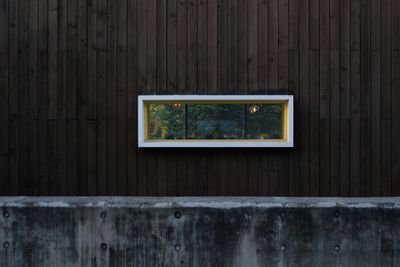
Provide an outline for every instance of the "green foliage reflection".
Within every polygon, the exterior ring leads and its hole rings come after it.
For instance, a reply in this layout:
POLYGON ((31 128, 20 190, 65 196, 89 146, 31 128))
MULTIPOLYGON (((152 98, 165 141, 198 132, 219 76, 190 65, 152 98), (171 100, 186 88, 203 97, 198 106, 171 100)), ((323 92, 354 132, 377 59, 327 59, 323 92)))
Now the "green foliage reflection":
POLYGON ((282 105, 278 104, 253 104, 249 105, 239 104, 197 104, 193 103, 185 104, 175 103, 177 104, 149 104, 149 125, 148 134, 149 138, 154 140, 183 139, 209 139, 213 140, 220 139, 282 139, 282 105))

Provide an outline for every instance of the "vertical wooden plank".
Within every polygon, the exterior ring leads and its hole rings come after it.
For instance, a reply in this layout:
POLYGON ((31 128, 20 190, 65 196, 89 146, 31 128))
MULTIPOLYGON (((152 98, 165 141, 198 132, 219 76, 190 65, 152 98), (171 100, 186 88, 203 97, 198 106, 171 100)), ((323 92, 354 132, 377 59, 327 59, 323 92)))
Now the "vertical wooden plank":
MULTIPOLYGON (((288 66, 289 62, 288 60, 289 36, 288 29, 289 21, 288 17, 289 12, 288 7, 289 3, 288 0, 279 1, 279 34, 278 32, 279 40, 279 56, 279 71, 278 69, 279 77, 279 90, 288 90, 288 66)), ((287 196, 289 193, 289 186, 288 161, 288 152, 284 150, 279 152, 279 195, 287 196)))
MULTIPOLYGON (((257 38, 259 50, 258 53, 258 78, 257 76, 258 83, 257 90, 260 94, 268 92, 268 79, 269 71, 268 64, 269 66, 268 51, 268 33, 269 23, 268 1, 258 0, 258 9, 257 20, 258 26, 257 30, 258 38, 257 38)), ((257 193, 260 195, 268 195, 268 182, 268 172, 267 170, 268 158, 269 153, 263 152, 264 153, 259 153, 257 163, 257 180, 258 188, 257 193)))
MULTIPOLYGON (((188 60, 187 62, 188 44, 187 40, 188 36, 188 27, 187 23, 188 15, 188 1, 182 0, 177 0, 178 5, 177 10, 178 17, 177 18, 177 60, 178 64, 177 71, 178 87, 178 91, 180 94, 184 93, 187 88, 187 74, 188 76, 187 68, 188 60)), ((188 190, 187 165, 187 160, 184 151, 179 150, 177 154, 177 195, 187 194, 188 190)))
POLYGON ((97 177, 97 138, 96 134, 97 130, 96 126, 97 100, 97 0, 87 0, 87 36, 88 40, 87 59, 87 77, 86 106, 87 126, 86 131, 87 139, 87 148, 86 146, 87 154, 87 195, 96 195, 98 191, 99 185, 97 177))
MULTIPOLYGON (((96 175, 98 187, 98 191, 97 194, 102 195, 107 195, 108 191, 107 174, 107 112, 107 36, 107 19, 108 13, 106 0, 97 0, 97 59, 96 64, 97 68, 96 89, 96 134, 96 175)), ((87 135, 92 134, 89 131, 87 135)), ((93 126, 90 130, 95 128, 93 126)))
POLYGON ((116 177, 117 181, 117 195, 128 195, 127 166, 127 123, 127 83, 127 10, 127 4, 126 0, 119 0, 117 3, 117 97, 116 101, 117 105, 117 156, 116 160, 117 162, 117 173, 116 177))
POLYGON ((207 5, 207 56, 208 60, 207 61, 207 75, 208 85, 207 83, 208 90, 207 94, 216 94, 218 86, 218 25, 218 0, 208 0, 207 5))
POLYGON ((330 143, 329 128, 330 124, 329 119, 320 119, 320 138, 319 136, 320 144, 320 176, 321 174, 320 181, 320 196, 323 197, 329 196, 329 189, 330 184, 329 177, 329 154, 330 152, 329 147, 330 143))
POLYGON ((329 33, 330 39, 330 49, 333 50, 339 50, 340 48, 340 43, 341 39, 340 38, 341 34, 340 30, 340 19, 341 11, 340 0, 330 0, 329 2, 330 22, 329 21, 330 29, 330 35, 329 33))
POLYGON ((29 4, 29 31, 28 35, 29 39, 29 78, 29 129, 28 146, 29 167, 28 171, 29 173, 28 184, 31 185, 28 191, 30 195, 37 195, 38 189, 37 184, 38 186, 38 71, 39 40, 40 36, 38 30, 39 25, 38 2, 31 1, 29 4))
MULTIPOLYGON (((58 21, 59 23, 58 16, 58 0, 48 0, 48 6, 44 2, 40 1, 41 10, 38 12, 41 12, 39 19, 43 20, 48 28, 48 47, 46 42, 43 48, 48 51, 48 88, 57 88, 58 76, 57 77, 58 69, 58 21), (43 8, 48 7, 48 12, 44 13, 43 8), (48 17, 48 21, 44 20, 48 17)), ((54 89, 49 89, 48 92, 48 110, 48 119, 57 119, 58 115, 58 95, 57 97, 58 90, 54 89)), ((46 41, 45 38, 42 40, 46 41)))
POLYGON ((329 62, 330 34, 330 26, 329 15, 330 17, 329 8, 329 1, 321 1, 320 4, 320 119, 329 119, 329 95, 329 62))
POLYGON ((340 5, 340 68, 340 107, 340 119, 350 119, 350 1, 345 0, 341 0, 340 5))
POLYGON ((361 192, 360 189, 360 136, 361 123, 360 120, 360 51, 351 51, 351 62, 350 60, 351 68, 351 127, 351 136, 350 143, 351 141, 350 154, 351 165, 350 188, 350 192, 351 196, 359 196, 361 192))
MULTIPOLYGON (((90 196, 101 195, 105 195, 106 193, 100 193, 100 181, 97 176, 97 133, 97 124, 96 120, 88 120, 87 125, 86 131, 87 141, 87 169, 88 167, 87 174, 87 188, 88 186, 87 195, 90 196)), ((102 192, 105 190, 103 187, 102 192)))
MULTIPOLYGON (((268 15, 268 56, 269 62, 268 71, 269 69, 268 78, 268 88, 269 92, 279 89, 279 25, 279 7, 278 0, 269 0, 268 15)), ((279 191, 279 157, 277 151, 271 151, 271 154, 269 154, 268 163, 269 192, 269 195, 278 195, 279 191)))
MULTIPOLYGON (((208 0, 198 0, 197 17, 197 75, 197 94, 207 94, 208 90, 208 38, 208 14, 208 6, 207 8, 208 0)), ((197 163, 197 189, 196 195, 207 195, 208 187, 208 158, 209 152, 205 150, 201 150, 199 153, 197 163)))
MULTIPOLYGON (((56 170, 49 168, 55 166, 53 158, 49 157, 48 151, 48 147, 50 140, 48 137, 50 127, 49 126, 48 119, 56 120, 57 116, 57 108, 52 107, 52 117, 50 117, 49 111, 52 104, 57 103, 57 97, 53 95, 57 94, 57 7, 57 3, 54 1, 45 1, 41 0, 39 3, 39 17, 39 26, 38 31, 40 35, 38 49, 39 47, 38 66, 39 71, 38 82, 38 168, 38 195, 44 195, 48 194, 49 173, 56 173, 56 170), (49 70, 48 66, 52 67, 51 73, 54 73, 52 79, 52 86, 50 87, 49 70), (54 88, 50 92, 47 88, 54 88)), ((52 146, 57 147, 56 143, 52 146)))
POLYGON ((383 120, 391 119, 391 0, 381 0, 381 20, 380 35, 382 56, 381 85, 381 103, 382 103, 381 107, 382 113, 381 115, 383 120))
MULTIPOLYGON (((167 25, 166 32, 167 30, 167 37, 166 58, 167 66, 166 71, 167 75, 166 80, 167 78, 166 93, 169 94, 174 94, 178 91, 177 84, 177 18, 177 0, 167 0, 167 15, 166 19, 167 25)), ((175 150, 174 152, 168 153, 167 162, 167 176, 168 180, 167 187, 167 195, 172 196, 177 195, 177 154, 175 150)))
POLYGON ((371 107, 370 90, 370 50, 371 46, 370 37, 370 31, 371 27, 370 22, 370 8, 369 1, 365 0, 360 0, 360 19, 361 23, 360 34, 360 54, 361 80, 360 84, 361 94, 360 102, 361 130, 361 188, 363 196, 369 195, 371 191, 371 141, 370 137, 371 127, 370 121, 371 115, 370 111, 371 107))
POLYGON ((52 81, 54 83, 50 84, 48 69, 50 62, 53 66, 57 65, 57 51, 52 50, 52 61, 50 61, 48 47, 50 45, 57 44, 57 32, 58 22, 50 29, 49 23, 58 19, 54 16, 57 11, 52 8, 51 13, 53 13, 51 18, 49 12, 50 4, 46 1, 39 1, 38 14, 39 22, 38 35, 39 33, 38 44, 39 53, 38 60, 38 67, 39 71, 38 84, 39 97, 38 102, 39 123, 38 128, 38 149, 39 165, 38 169, 39 175, 39 182, 38 195, 49 194, 49 181, 51 181, 51 177, 57 176, 57 140, 48 138, 49 133, 57 137, 57 125, 56 120, 51 121, 52 127, 50 127, 50 123, 48 123, 48 118, 56 119, 57 114, 53 112, 52 117, 49 116, 48 111, 49 101, 57 102, 53 95, 50 101, 50 86, 52 86, 52 92, 57 91, 57 70, 52 72, 55 77, 52 81), (51 145, 54 149, 50 150, 51 145))
MULTIPOLYGON (((146 46, 147 50, 147 70, 146 68, 147 76, 147 85, 146 89, 147 94, 156 94, 157 84, 157 0, 151 0, 147 2, 147 42, 146 46)), ((157 151, 147 151, 147 174, 148 178, 147 183, 147 193, 150 197, 158 194, 158 186, 157 175, 158 171, 157 158, 157 151)))
POLYGON ((126 89, 127 101, 127 147, 127 173, 128 195, 138 195, 138 174, 137 170, 138 166, 137 161, 137 90, 137 59, 138 29, 138 5, 137 0, 127 1, 127 85, 126 89))
POLYGON ((309 28, 310 34, 310 38, 309 43, 310 49, 318 49, 320 48, 319 43, 320 45, 320 16, 319 12, 320 6, 320 1, 318 0, 310 0, 309 4, 310 8, 309 14, 310 18, 310 25, 309 23, 310 30, 309 28))
POLYGON ((77 171, 78 146, 77 125, 77 58, 78 54, 77 39, 77 0, 68 0, 67 12, 68 16, 67 21, 67 50, 68 59, 67 80, 67 182, 66 193, 69 195, 76 195, 78 190, 77 171))
MULTIPOLYGON (((319 75, 310 75, 310 140, 312 140, 310 143, 310 196, 319 196, 320 182, 319 178, 320 176, 320 134, 319 106, 319 75)), ((318 73, 320 65, 319 50, 310 50, 310 73, 318 73)))
POLYGON ((392 49, 396 50, 400 49, 400 36, 399 38, 400 32, 400 2, 395 0, 391 0, 391 17, 392 21, 391 25, 392 45, 392 49))
POLYGON ((187 40, 188 44, 187 61, 187 70, 188 74, 187 79, 187 88, 185 93, 195 93, 197 88, 198 83, 198 68, 197 70, 198 57, 197 48, 198 38, 197 34, 198 30, 198 0, 188 0, 187 23, 187 40))
POLYGON ((391 117, 391 111, 392 107, 391 94, 391 40, 391 0, 381 0, 381 19, 380 28, 381 50, 381 117, 382 121, 381 138, 382 141, 381 146, 381 180, 381 192, 382 196, 386 196, 391 195, 391 117))
POLYGON ((360 86, 360 51, 359 53, 360 45, 360 0, 352 0, 350 3, 350 47, 351 51, 350 68, 351 82, 350 80, 351 92, 351 126, 352 124, 350 143, 351 141, 350 152, 351 167, 350 178, 350 196, 356 196, 360 195, 360 155, 360 126, 361 128, 360 119, 360 93, 361 95, 360 86))
MULTIPOLYGON (((258 0, 248 0, 248 23, 247 27, 248 37, 248 94, 257 94, 259 89, 258 84, 258 19, 258 0)), ((247 175, 248 189, 248 195, 256 196, 258 193, 258 166, 259 158, 263 156, 257 151, 250 151, 247 156, 248 171, 247 175)))
POLYGON ((336 196, 340 194, 340 76, 339 63, 340 59, 339 50, 331 50, 330 53, 330 129, 329 127, 330 135, 329 149, 330 151, 329 157, 330 163, 329 169, 330 185, 330 196, 336 196))
MULTIPOLYGON (((217 18, 218 24, 217 35, 218 41, 217 46, 218 68, 217 66, 218 74, 218 83, 217 94, 226 94, 227 90, 227 86, 228 68, 227 64, 228 62, 228 4, 227 0, 217 0, 217 18)), ((220 152, 222 153, 217 153, 218 159, 218 166, 217 175, 218 179, 217 186, 217 195, 226 195, 228 191, 227 189, 228 181, 227 172, 224 171, 227 165, 227 160, 224 153, 220 152)))
POLYGON ((373 196, 381 196, 381 187, 382 183, 381 178, 381 131, 382 127, 381 122, 381 109, 382 111, 381 102, 381 70, 381 52, 375 52, 376 50, 380 51, 381 47, 381 0, 373 0, 370 2, 371 8, 371 48, 372 52, 371 59, 371 188, 373 196))
MULTIPOLYGON (((227 36, 227 54, 228 58, 227 73, 227 86, 228 94, 237 94, 238 92, 238 45, 237 41, 238 37, 238 0, 233 0, 227 2, 228 10, 227 17, 228 23, 227 36)), ((228 187, 228 194, 232 195, 236 195, 238 191, 238 179, 241 179, 243 177, 238 177, 238 172, 237 165, 238 155, 237 151, 228 151, 231 152, 226 154, 228 166, 232 166, 232 168, 229 168, 228 173, 229 180, 227 181, 228 187)))
POLYGON ((360 128, 361 132, 360 143, 361 141, 360 159, 361 163, 360 167, 361 171, 360 170, 361 182, 361 196, 371 196, 371 153, 370 155, 371 147, 371 121, 367 119, 361 119, 361 126, 360 128))
POLYGON ((19 186, 20 194, 28 195, 30 190, 29 177, 29 102, 29 4, 28 0, 24 0, 19 2, 19 28, 18 51, 19 55, 18 60, 18 75, 19 121, 19 133, 18 137, 19 147, 19 158, 18 162, 19 174, 19 186))
POLYGON ((289 24, 289 9, 288 11, 289 4, 288 0, 279 1, 278 5, 279 13, 279 28, 278 33, 279 41, 278 45, 279 51, 279 71, 278 69, 279 75, 279 89, 284 90, 288 90, 288 60, 289 38, 289 34, 288 30, 289 24))
POLYGON ((227 81, 227 89, 228 94, 237 94, 237 84, 238 70, 237 63, 238 59, 237 50, 237 36, 238 38, 237 31, 238 24, 237 17, 237 0, 228 1, 227 6, 227 37, 227 63, 227 74, 228 72, 227 81))
POLYGON ((117 195, 117 124, 116 120, 117 114, 117 1, 107 1, 107 51, 106 67, 107 71, 107 75, 106 82, 107 80, 106 107, 107 105, 106 114, 107 121, 106 132, 107 156, 106 160, 107 166, 107 187, 109 195, 117 195))
MULTIPOLYGON (((49 175, 50 183, 53 179, 53 188, 57 186, 55 183, 57 180, 58 172, 57 168, 58 162, 58 127, 57 123, 58 113, 58 90, 59 86, 58 75, 59 71, 58 66, 58 59, 63 53, 58 54, 59 32, 58 1, 48 1, 47 6, 45 1, 39 1, 39 11, 40 15, 38 19, 42 20, 41 24, 46 24, 43 30, 39 41, 41 42, 40 47, 40 51, 48 51, 48 70, 45 74, 49 82, 44 83, 44 87, 47 92, 43 97, 43 106, 39 109, 46 107, 48 114, 44 114, 48 119, 53 120, 49 124, 49 134, 52 138, 47 139, 52 142, 49 146, 49 170, 49 175), (48 29, 48 39, 45 37, 47 33, 47 27, 48 29), (44 14, 48 14, 42 18, 44 14), (48 22, 46 18, 48 15, 48 22)), ((59 39, 64 41, 61 46, 62 52, 66 52, 66 44, 65 39, 60 39, 62 38, 66 38, 64 33, 64 36, 59 39)), ((47 128, 45 124, 40 126, 47 128)), ((61 81, 65 81, 62 78, 61 81)))
POLYGON ((340 191, 340 68, 340 13, 340 0, 330 0, 330 74, 330 90, 329 88, 330 96, 330 130, 330 159, 329 173, 330 181, 330 195, 334 196, 339 195, 340 191))
POLYGON ((350 148, 351 123, 350 119, 341 119, 340 122, 340 179, 340 195, 346 197, 350 196, 350 171, 351 167, 350 148))
POLYGON ((371 38, 371 49, 374 50, 380 50, 381 48, 381 0, 370 0, 370 1, 366 3, 370 5, 370 22, 371 28, 370 27, 371 34, 370 32, 371 38))
POLYGON ((360 26, 361 24, 360 33, 361 65, 361 99, 362 103, 361 108, 361 118, 366 119, 370 119, 370 83, 368 77, 370 77, 370 57, 371 41, 370 37, 371 33, 371 15, 370 4, 371 0, 360 0, 360 26))
POLYGON ((353 50, 359 50, 360 48, 360 0, 351 0, 350 3, 350 49, 353 50))
POLYGON ((392 154, 391 152, 392 160, 392 195, 396 196, 400 194, 400 123, 398 119, 394 119, 396 115, 400 113, 400 107, 398 103, 400 103, 400 90, 397 89, 400 88, 400 80, 399 75, 397 75, 400 71, 400 51, 394 49, 392 52, 392 107, 392 143, 392 154))
POLYGON ((330 54, 329 50, 330 46, 330 38, 329 1, 321 1, 320 4, 320 76, 320 96, 319 100, 320 126, 320 145, 319 143, 320 151, 320 196, 329 196, 329 143, 330 137, 329 126, 330 110, 329 106, 330 100, 330 78, 329 73, 330 69, 330 54))
POLYGON ((268 43, 269 63, 269 79, 268 86, 269 90, 277 90, 279 86, 279 77, 278 73, 279 67, 278 55, 279 49, 279 20, 278 16, 279 12, 279 6, 277 0, 269 0, 268 17, 269 19, 268 24, 269 28, 268 37, 269 45, 268 43))
MULTIPOLYGON (((319 75, 310 75, 310 140, 312 140, 310 143, 310 196, 319 196, 319 191, 320 163, 319 159, 320 155, 319 140, 319 112, 320 108, 319 103, 319 75)), ((320 32, 319 15, 319 1, 315 0, 310 0, 310 44, 309 42, 310 50, 310 73, 319 73, 320 64, 319 43, 320 32)))
POLYGON ((392 159, 391 161, 392 153, 392 136, 391 120, 384 119, 380 122, 382 127, 381 132, 382 137, 381 138, 382 141, 381 146, 381 154, 380 152, 381 158, 381 196, 390 196, 392 192, 392 159))
POLYGON ((208 84, 208 0, 198 0, 197 19, 197 69, 198 67, 197 73, 198 77, 197 86, 197 94, 207 94, 208 84))
MULTIPOLYGON (((60 195, 66 195, 67 183, 67 104, 68 76, 67 78, 68 70, 68 42, 67 38, 68 8, 68 1, 63 0, 58 2, 58 53, 57 84, 58 91, 57 95, 58 101, 57 107, 58 111, 57 130, 57 164, 58 162, 57 176, 51 178, 57 178, 51 182, 52 185, 50 190, 55 187, 60 195)), ((54 195, 57 192, 52 191, 54 195)))
MULTIPOLYGON (((298 21, 299 17, 298 10, 298 1, 289 0, 289 68, 288 66, 289 72, 289 81, 288 85, 290 89, 294 96, 295 101, 298 101, 298 80, 299 68, 298 64, 299 56, 298 50, 299 46, 299 32, 298 21)), ((289 196, 297 196, 299 191, 299 174, 298 170, 299 164, 298 159, 299 153, 299 149, 297 147, 299 132, 298 126, 299 122, 298 109, 299 111, 298 105, 295 105, 294 109, 295 129, 294 138, 296 147, 289 156, 289 162, 288 166, 290 179, 289 182, 289 196)))
POLYGON ((0 123, 2 126, 0 129, 0 140, 2 140, 0 147, 0 173, 2 173, 2 177, 0 180, 0 195, 6 195, 10 194, 9 167, 9 118, 9 81, 8 83, 9 75, 9 27, 10 29, 9 20, 9 4, 7 0, 2 0, 0 3, 0 123))
POLYGON ((305 196, 309 195, 310 180, 309 182, 310 170, 309 164, 310 158, 310 138, 309 134, 310 130, 309 114, 310 110, 309 103, 309 34, 309 22, 308 18, 309 14, 309 0, 303 0, 299 2, 299 14, 302 14, 299 18, 299 46, 300 50, 299 61, 299 107, 299 121, 301 124, 299 140, 300 158, 300 195, 305 196))
POLYGON ((178 89, 180 93, 183 93, 187 88, 187 49, 187 21, 188 1, 183 0, 179 0, 178 10, 177 25, 177 36, 178 42, 177 40, 178 52, 178 89))
POLYGON ((340 5, 340 79, 340 117, 341 121, 340 134, 340 194, 343 196, 349 196, 350 192, 350 121, 350 67, 350 1, 345 0, 341 0, 340 5))
MULTIPOLYGON (((248 34, 247 36, 248 30, 248 11, 247 7, 248 1, 246 0, 237 0, 237 78, 238 94, 247 94, 248 90, 248 34)), ((249 14, 250 17, 253 14, 249 14)))
POLYGON ((87 115, 86 111, 87 93, 87 89, 88 81, 87 77, 88 53, 87 26, 88 0, 78 1, 77 10, 77 43, 78 47, 77 60, 77 91, 76 95, 77 101, 77 165, 77 187, 72 194, 87 195, 88 193, 88 168, 87 145, 87 115))
MULTIPOLYGON (((187 83, 187 87, 184 93, 187 94, 196 94, 198 82, 198 54, 197 48, 198 38, 197 34, 198 24, 198 0, 188 0, 187 15, 187 83)), ((187 177, 185 178, 188 190, 186 194, 189 195, 195 195, 197 190, 198 176, 197 178, 198 168, 199 152, 201 152, 197 150, 192 152, 192 153, 185 151, 187 166, 187 177)))
POLYGON ((298 29, 299 15, 298 11, 299 2, 295 0, 289 0, 289 49, 291 50, 295 50, 299 48, 299 27, 298 29))
MULTIPOLYGON (((207 24, 207 78, 208 82, 207 87, 208 87, 207 94, 218 94, 218 27, 218 15, 220 7, 217 0, 208 0, 207 7, 207 17, 208 15, 207 24)), ((218 192, 218 154, 214 153, 210 154, 207 159, 207 175, 208 195, 215 196, 218 192)))
MULTIPOLYGON (((167 1, 158 0, 157 5, 157 94, 166 94, 167 74, 167 8, 167 1)), ((157 176, 158 190, 158 195, 163 196, 167 195, 168 183, 168 154, 164 151, 159 151, 157 154, 157 162, 158 172, 157 176)))
POLYGON ((9 92, 9 112, 8 116, 9 120, 9 131, 8 135, 9 137, 10 175, 10 195, 18 194, 19 173, 18 164, 18 119, 19 115, 18 106, 18 44, 19 22, 19 2, 15 1, 11 1, 9 4, 9 22, 10 26, 9 31, 9 92))
POLYGON ((381 190, 381 128, 382 130, 381 121, 381 105, 380 101, 381 97, 381 56, 380 51, 373 51, 371 57, 371 191, 372 196, 380 196, 381 190))
MULTIPOLYGON (((248 14, 248 0, 238 0, 237 5, 237 94, 248 94, 248 44, 250 40, 248 38, 248 17, 254 14, 248 14)), ((238 173, 237 180, 237 190, 238 195, 248 195, 248 174, 247 176, 248 153, 236 153, 238 167, 237 168, 238 173)))
POLYGON ((268 75, 269 71, 268 66, 268 27, 269 29, 268 22, 269 22, 268 1, 259 0, 258 5, 258 45, 259 49, 258 58, 258 85, 260 91, 266 91, 268 88, 268 75))

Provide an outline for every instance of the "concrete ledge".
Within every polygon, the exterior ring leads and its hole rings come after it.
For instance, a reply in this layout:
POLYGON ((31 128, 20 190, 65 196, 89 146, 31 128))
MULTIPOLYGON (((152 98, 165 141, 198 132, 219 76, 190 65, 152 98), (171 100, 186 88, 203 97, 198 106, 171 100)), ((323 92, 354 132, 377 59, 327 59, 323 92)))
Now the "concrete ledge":
POLYGON ((166 198, 80 197, 58 198, 0 197, 0 266, 249 266, 400 266, 400 198, 250 198, 246 197, 166 198))

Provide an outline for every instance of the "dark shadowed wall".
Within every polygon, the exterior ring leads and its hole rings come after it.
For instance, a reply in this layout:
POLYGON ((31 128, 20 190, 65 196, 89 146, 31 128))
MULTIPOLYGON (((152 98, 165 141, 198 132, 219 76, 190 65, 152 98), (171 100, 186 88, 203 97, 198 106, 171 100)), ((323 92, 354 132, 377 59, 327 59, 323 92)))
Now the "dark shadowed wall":
POLYGON ((392 0, 116 0, 0 0, 0 194, 43 195, 280 195, 303 196, 368 196, 400 194, 400 1, 392 0), (138 94, 268 94, 276 91, 295 94, 295 148, 286 149, 137 149, 136 100, 138 94))

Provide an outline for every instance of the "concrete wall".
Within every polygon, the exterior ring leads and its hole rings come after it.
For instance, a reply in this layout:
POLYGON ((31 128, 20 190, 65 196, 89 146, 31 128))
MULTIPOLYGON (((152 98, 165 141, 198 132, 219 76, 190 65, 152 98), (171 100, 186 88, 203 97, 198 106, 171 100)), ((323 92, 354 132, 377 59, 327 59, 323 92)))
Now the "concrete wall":
POLYGON ((400 198, 370 199, 242 198, 36 198, 20 197, 12 198, 2 197, 0 201, 0 266, 202 266, 374 266, 400 266, 400 198))

